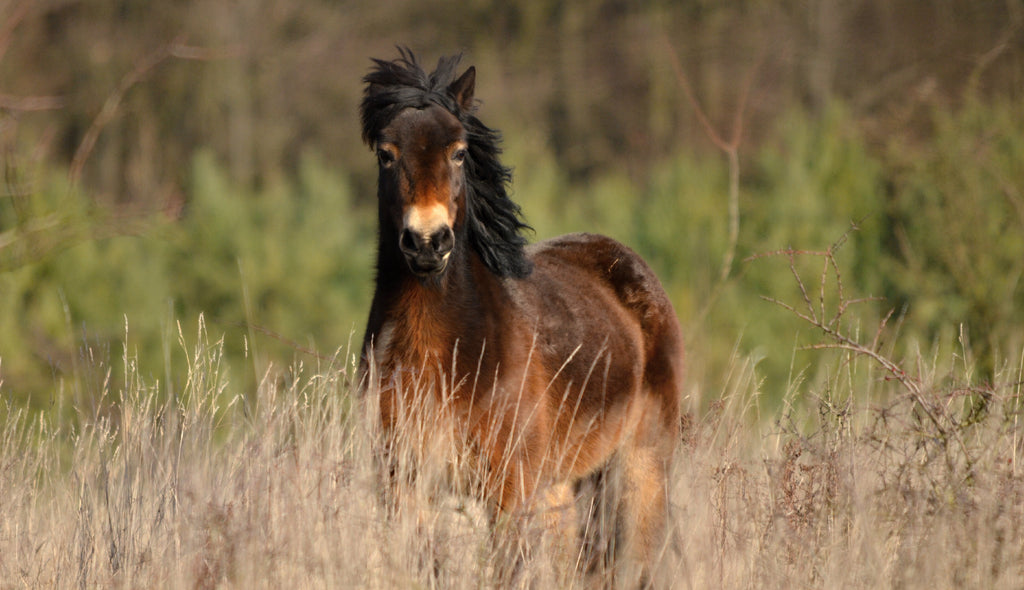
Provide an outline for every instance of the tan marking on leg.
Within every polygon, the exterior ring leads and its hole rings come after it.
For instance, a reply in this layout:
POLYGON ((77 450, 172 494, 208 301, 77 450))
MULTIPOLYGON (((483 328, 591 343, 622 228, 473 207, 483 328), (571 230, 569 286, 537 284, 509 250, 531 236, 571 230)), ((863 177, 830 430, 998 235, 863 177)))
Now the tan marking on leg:
POLYGON ((655 564, 665 541, 664 537, 667 502, 665 486, 665 466, 655 447, 645 446, 631 449, 625 457, 622 466, 624 470, 623 477, 624 484, 622 508, 623 512, 619 517, 623 532, 625 566, 629 576, 636 572, 649 581, 652 568, 655 564))

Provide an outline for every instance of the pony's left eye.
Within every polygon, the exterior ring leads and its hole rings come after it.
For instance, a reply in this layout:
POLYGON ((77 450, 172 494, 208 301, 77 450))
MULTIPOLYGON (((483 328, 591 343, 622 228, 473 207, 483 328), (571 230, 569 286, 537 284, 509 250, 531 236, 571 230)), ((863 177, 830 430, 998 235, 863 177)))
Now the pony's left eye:
POLYGON ((451 157, 452 161, 457 165, 462 165, 465 161, 467 155, 467 151, 465 148, 461 148, 454 151, 451 157))

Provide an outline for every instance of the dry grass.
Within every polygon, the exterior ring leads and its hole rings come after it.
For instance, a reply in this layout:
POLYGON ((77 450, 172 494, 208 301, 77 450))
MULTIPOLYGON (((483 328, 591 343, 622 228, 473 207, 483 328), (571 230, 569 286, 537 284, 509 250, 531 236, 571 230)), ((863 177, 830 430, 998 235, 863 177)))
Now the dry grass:
MULTIPOLYGON (((294 370, 290 383, 266 381, 251 397, 237 396, 223 376, 220 345, 208 343, 200 329, 200 345, 189 351, 190 379, 170 401, 130 366, 125 392, 108 392, 94 408, 76 407, 76 418, 53 424, 11 411, 4 417, 0 453, 0 587, 252 588, 271 587, 488 587, 495 584, 494 550, 482 510, 474 501, 421 489, 407 495, 416 509, 387 518, 373 456, 377 437, 370 412, 351 397, 351 357, 339 356, 336 365, 294 370)), ((814 353, 827 377, 796 382, 788 404, 775 417, 759 418, 757 379, 750 361, 737 359, 729 380, 709 411, 689 421, 671 484, 672 536, 656 574, 663 585, 679 588, 1019 588, 1024 578, 1024 484, 1018 459, 1022 451, 1021 386, 1024 357, 1004 366, 993 385, 971 388, 963 355, 914 361, 913 390, 864 352, 846 346, 814 353)), ((539 549, 520 571, 521 584, 583 586, 570 561, 555 564, 539 549)))

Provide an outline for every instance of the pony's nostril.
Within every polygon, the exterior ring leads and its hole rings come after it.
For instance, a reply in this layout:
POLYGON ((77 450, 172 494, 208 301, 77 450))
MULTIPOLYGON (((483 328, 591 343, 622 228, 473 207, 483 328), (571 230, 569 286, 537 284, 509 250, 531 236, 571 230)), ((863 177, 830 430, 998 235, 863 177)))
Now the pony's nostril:
POLYGON ((451 252, 454 246, 454 234, 450 227, 445 226, 428 234, 422 234, 413 229, 408 228, 403 230, 400 236, 399 247, 406 256, 423 257, 442 257, 451 252))
POLYGON ((435 252, 442 255, 446 254, 452 250, 454 245, 454 237, 452 229, 449 227, 443 227, 432 234, 430 240, 431 243, 435 252))
POLYGON ((400 247, 403 251, 410 252, 414 252, 418 250, 417 242, 414 235, 410 230, 406 229, 402 233, 400 237, 400 247))

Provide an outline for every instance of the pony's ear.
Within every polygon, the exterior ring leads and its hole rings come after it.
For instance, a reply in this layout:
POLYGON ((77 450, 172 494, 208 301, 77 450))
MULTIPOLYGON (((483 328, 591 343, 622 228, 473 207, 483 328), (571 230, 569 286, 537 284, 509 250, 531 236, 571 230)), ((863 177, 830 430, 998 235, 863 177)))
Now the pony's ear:
POLYGON ((471 111, 473 106, 473 100, 475 84, 475 66, 470 66, 463 74, 448 87, 448 91, 464 111, 471 111))

